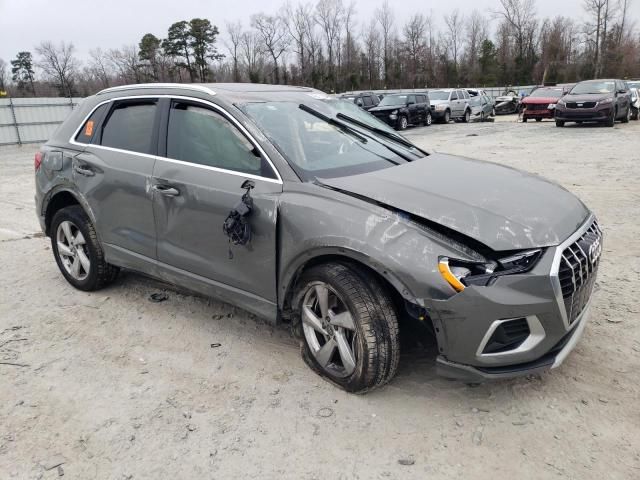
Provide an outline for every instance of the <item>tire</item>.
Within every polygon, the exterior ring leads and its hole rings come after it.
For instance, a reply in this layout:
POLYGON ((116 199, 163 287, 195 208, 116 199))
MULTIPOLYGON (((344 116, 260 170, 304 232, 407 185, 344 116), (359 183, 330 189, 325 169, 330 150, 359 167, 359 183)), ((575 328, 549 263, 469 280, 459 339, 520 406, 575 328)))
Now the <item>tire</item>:
POLYGON ((556 120, 556 126, 559 127, 563 127, 565 126, 565 122, 560 120, 556 120))
POLYGON ((617 108, 614 112, 613 110, 612 113, 608 120, 605 121, 605 126, 610 127, 614 127, 616 118, 617 118, 617 108))
POLYGON ((387 383, 395 374, 399 360, 399 340, 397 315, 389 294, 374 275, 353 265, 338 263, 328 263, 312 267, 303 273, 297 283, 294 299, 301 339, 301 351, 304 361, 318 374, 346 391, 353 393, 364 393, 387 383), (322 318, 320 300, 324 295, 326 291, 327 304, 325 321, 322 318), (353 355, 343 355, 346 347, 353 355), (342 319, 337 323, 336 318, 342 319))
POLYGON ((94 227, 84 210, 78 204, 58 210, 53 217, 51 227, 51 238, 52 250, 60 271, 68 282, 77 289, 85 291, 91 291, 98 290, 111 283, 116 279, 119 271, 118 267, 108 264, 104 259, 104 253, 99 241, 94 227), (65 249, 69 253, 65 255, 65 249))
POLYGON ((471 114, 469 110, 466 110, 462 119, 463 122, 466 123, 470 123, 470 118, 471 114))
POLYGON ((443 123, 447 124, 450 122, 451 118, 451 112, 448 110, 446 110, 443 119, 443 123))
POLYGON ((632 106, 632 114, 631 119, 635 121, 637 121, 639 117, 639 111, 637 108, 633 108, 632 106))
POLYGON ((480 123, 485 122, 485 115, 483 111, 482 111, 480 115, 480 123))
POLYGON ((428 112, 426 118, 424 125, 427 126, 431 126, 433 122, 432 117, 432 116, 431 112, 428 112))
POLYGON ((536 122, 542 122, 542 118, 536 118, 536 122))
POLYGON ((527 123, 528 119, 526 116, 523 116, 522 121, 523 123, 527 123))
POLYGON ((621 119, 622 123, 629 123, 629 122, 631 118, 631 107, 628 107, 625 116, 621 119))
POLYGON ((406 130, 406 129, 408 125, 408 121, 406 116, 402 115, 398 120, 398 125, 397 129, 400 130, 406 130))
POLYGON ((496 107, 492 108, 492 111, 491 116, 494 117, 496 116, 496 112, 495 108, 496 107))

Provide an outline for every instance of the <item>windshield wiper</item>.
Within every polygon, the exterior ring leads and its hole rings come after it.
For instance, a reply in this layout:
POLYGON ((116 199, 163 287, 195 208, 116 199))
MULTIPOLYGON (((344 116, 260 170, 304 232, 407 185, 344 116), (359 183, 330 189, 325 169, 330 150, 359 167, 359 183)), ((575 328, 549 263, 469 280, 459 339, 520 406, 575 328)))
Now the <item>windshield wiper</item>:
POLYGON ((344 132, 349 134, 355 137, 363 143, 367 143, 368 139, 357 131, 348 125, 335 119, 320 112, 304 104, 300 104, 299 107, 302 110, 310 114, 315 116, 328 123, 335 126, 344 132))
POLYGON ((357 125, 365 129, 376 133, 386 138, 391 139, 399 143, 408 148, 414 149, 416 147, 408 141, 396 134, 392 133, 380 128, 372 126, 366 123, 361 121, 342 113, 338 113, 336 116, 341 119, 348 121, 357 125))

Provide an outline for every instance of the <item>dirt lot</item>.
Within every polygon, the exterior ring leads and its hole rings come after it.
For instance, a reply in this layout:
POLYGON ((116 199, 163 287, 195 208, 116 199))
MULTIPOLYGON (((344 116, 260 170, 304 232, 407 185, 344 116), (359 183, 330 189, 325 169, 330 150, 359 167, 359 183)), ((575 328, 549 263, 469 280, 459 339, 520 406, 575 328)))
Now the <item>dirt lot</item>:
POLYGON ((58 272, 47 239, 40 236, 33 205, 33 147, 0 149, 0 415, 0 479, 29 478, 171 479, 290 478, 302 479, 447 478, 494 479, 640 479, 640 238, 640 122, 608 128, 557 128, 551 123, 517 124, 511 116, 493 124, 436 126, 408 131, 407 136, 424 147, 489 160, 535 172, 560 182, 581 197, 597 214, 606 233, 605 248, 590 323, 580 344, 560 369, 545 375, 472 387, 434 376, 433 351, 404 353, 397 378, 387 387, 362 397, 345 394, 318 378, 301 362, 297 345, 285 328, 269 326, 224 303, 167 289, 168 301, 151 304, 148 296, 167 287, 128 272, 107 290, 89 295, 72 289, 58 272))

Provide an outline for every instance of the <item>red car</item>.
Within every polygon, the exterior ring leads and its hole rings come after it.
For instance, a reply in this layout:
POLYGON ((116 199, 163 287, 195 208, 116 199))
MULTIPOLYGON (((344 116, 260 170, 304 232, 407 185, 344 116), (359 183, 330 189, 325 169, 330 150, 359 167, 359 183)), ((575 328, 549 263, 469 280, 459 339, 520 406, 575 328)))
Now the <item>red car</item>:
POLYGON ((555 110, 556 104, 561 97, 565 95, 567 91, 565 87, 541 87, 536 89, 528 96, 521 100, 522 114, 522 119, 524 123, 530 119, 534 119, 539 122, 544 118, 553 119, 555 115, 555 110))

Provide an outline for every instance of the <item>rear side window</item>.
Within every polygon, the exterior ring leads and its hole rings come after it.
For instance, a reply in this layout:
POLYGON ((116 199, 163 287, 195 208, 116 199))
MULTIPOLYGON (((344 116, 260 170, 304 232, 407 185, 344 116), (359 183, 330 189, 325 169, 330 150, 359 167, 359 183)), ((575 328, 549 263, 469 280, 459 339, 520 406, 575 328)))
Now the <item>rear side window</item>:
POLYGON ((114 106, 107 120, 102 132, 101 145, 129 151, 147 154, 151 153, 155 115, 157 106, 156 101, 153 99, 133 102, 129 101, 118 103, 114 106))
POLYGON ((78 143, 90 144, 96 136, 96 132, 105 113, 109 107, 108 103, 97 108, 85 122, 75 138, 78 143))
POLYGON ((276 178, 274 172, 258 154, 253 144, 248 140, 240 130, 222 115, 210 108, 186 102, 173 102, 169 117, 167 139, 167 157, 171 159, 180 160, 196 164, 272 178, 276 178))

